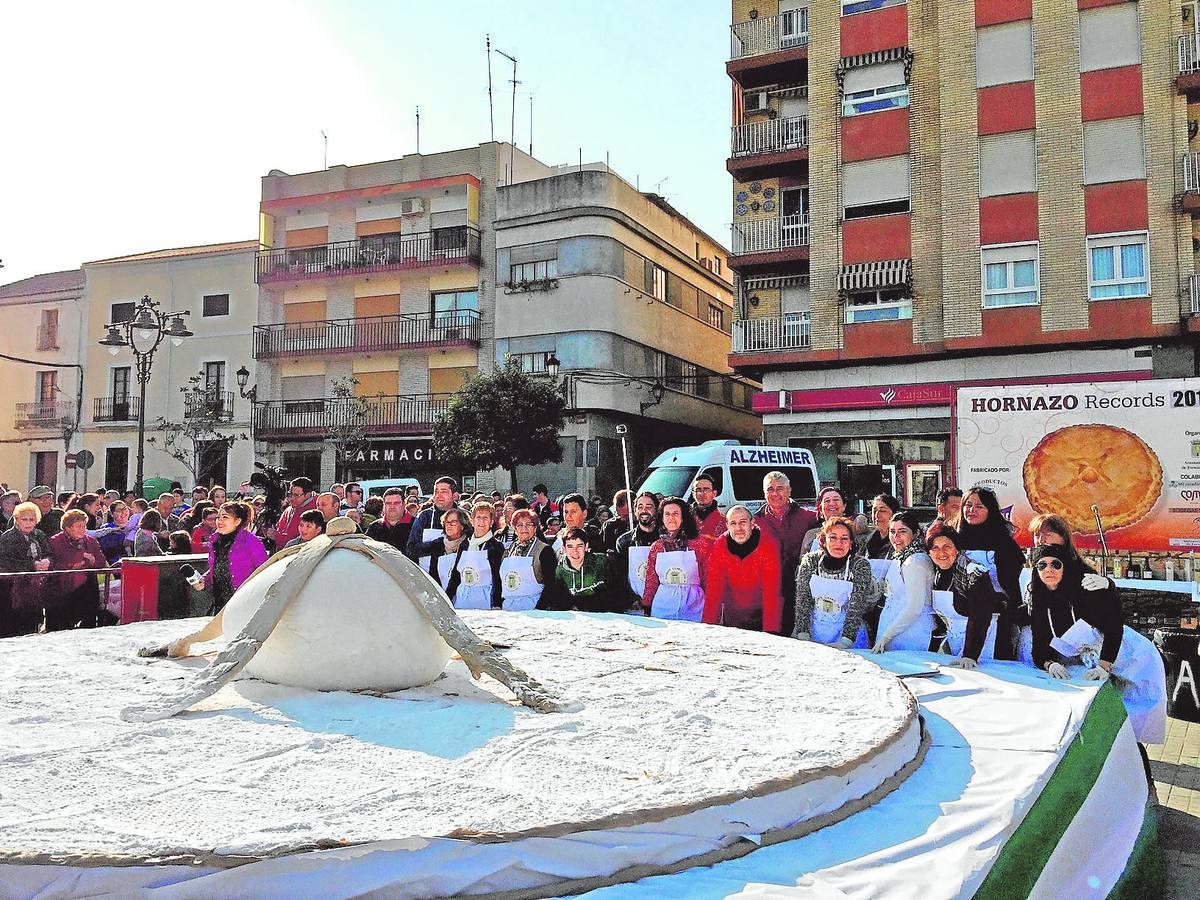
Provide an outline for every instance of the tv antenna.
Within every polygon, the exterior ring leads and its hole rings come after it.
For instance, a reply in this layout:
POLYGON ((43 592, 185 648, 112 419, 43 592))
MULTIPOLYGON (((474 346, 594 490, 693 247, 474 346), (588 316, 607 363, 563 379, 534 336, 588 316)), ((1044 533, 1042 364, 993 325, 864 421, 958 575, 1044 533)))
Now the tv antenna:
POLYGON ((512 86, 512 106, 510 128, 510 153, 508 183, 512 184, 514 180, 515 123, 517 88, 521 83, 517 78, 518 59, 497 48, 493 48, 498 53, 512 63, 513 71, 511 82, 512 86))
POLYGON ((323 168, 328 170, 328 140, 326 131, 323 128, 320 132, 323 139, 323 168))

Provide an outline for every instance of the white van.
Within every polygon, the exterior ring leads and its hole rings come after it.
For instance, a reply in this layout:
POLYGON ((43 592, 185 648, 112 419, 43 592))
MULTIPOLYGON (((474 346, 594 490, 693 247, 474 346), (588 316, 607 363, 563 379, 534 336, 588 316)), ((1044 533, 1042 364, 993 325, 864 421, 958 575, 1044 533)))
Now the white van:
POLYGON ((802 448, 741 445, 737 440, 712 440, 698 446, 674 448, 661 453, 639 478, 635 494, 644 491, 691 499, 692 484, 699 474, 709 474, 714 480, 718 505, 723 512, 736 503, 744 503, 756 512, 764 503, 763 478, 771 471, 782 471, 790 480, 793 500, 810 505, 815 502, 819 483, 817 470, 811 452, 802 448))
POLYGON ((364 489, 364 499, 374 496, 382 496, 386 490, 392 487, 398 487, 406 491, 411 487, 415 487, 423 498, 425 495, 417 479, 409 477, 395 477, 390 478, 356 481, 364 489))

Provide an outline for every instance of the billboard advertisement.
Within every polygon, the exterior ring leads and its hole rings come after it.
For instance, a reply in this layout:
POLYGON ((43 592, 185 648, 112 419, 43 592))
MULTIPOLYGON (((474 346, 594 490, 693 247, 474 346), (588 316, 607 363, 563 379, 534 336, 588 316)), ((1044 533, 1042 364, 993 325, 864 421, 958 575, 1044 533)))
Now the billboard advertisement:
POLYGON ((1029 522, 1038 513, 1054 513, 1068 520, 1080 549, 1100 549, 1097 512, 1110 550, 1185 552, 1200 550, 1200 378, 1085 383, 983 386, 957 389, 955 401, 955 455, 959 486, 982 484, 992 488, 1018 531, 1017 540, 1024 545, 1030 545, 1029 522))

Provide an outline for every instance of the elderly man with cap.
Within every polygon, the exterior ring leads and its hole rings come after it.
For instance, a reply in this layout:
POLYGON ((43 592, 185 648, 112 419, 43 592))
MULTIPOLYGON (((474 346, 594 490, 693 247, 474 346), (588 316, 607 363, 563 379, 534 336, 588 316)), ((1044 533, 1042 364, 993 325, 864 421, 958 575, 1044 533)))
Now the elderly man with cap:
POLYGON ((53 491, 48 486, 38 485, 31 490, 27 499, 37 505, 41 513, 41 517, 38 523, 38 528, 47 538, 61 530, 61 520, 64 513, 63 509, 55 505, 55 499, 53 491))

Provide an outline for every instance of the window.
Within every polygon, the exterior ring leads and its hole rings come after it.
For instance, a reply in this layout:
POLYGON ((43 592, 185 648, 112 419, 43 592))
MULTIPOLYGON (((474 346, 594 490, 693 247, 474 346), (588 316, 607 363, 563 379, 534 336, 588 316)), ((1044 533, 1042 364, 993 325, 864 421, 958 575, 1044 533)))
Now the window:
POLYGON ((1035 133, 1031 131, 1011 133, 979 137, 979 171, 980 197, 986 197, 1037 191, 1035 133))
POLYGON ((36 373, 36 384, 37 398, 38 402, 45 404, 54 402, 57 398, 58 391, 57 380, 58 371, 51 370, 49 371, 40 371, 36 373))
POLYGON ((1148 239, 1146 232, 1130 234, 1108 235, 1088 238, 1088 262, 1089 296, 1091 300, 1097 300, 1126 297, 1143 297, 1149 295, 1148 239))
POLYGON ((899 5, 907 2, 907 0, 841 0, 841 12, 843 16, 880 9, 888 6, 899 5))
POLYGON ((982 278, 982 305, 987 308, 1028 305, 1036 305, 1039 301, 1038 243, 1008 246, 984 247, 981 252, 982 278))
POLYGON ((114 401, 127 401, 129 396, 130 390, 131 367, 124 366, 122 367, 116 367, 111 370, 111 383, 112 391, 111 395, 114 401))
POLYGON ((547 373, 546 360, 552 355, 557 355, 553 349, 546 351, 539 351, 515 353, 506 353, 505 358, 506 362, 516 362, 524 373, 543 375, 547 373))
POLYGON ((908 319, 912 318, 912 304, 906 287, 894 287, 879 290, 853 293, 849 295, 846 305, 846 324, 908 319))
POLYGON ((454 227, 438 228, 433 230, 433 251, 442 251, 464 249, 467 245, 467 226, 452 226, 454 227))
POLYGON ((211 317, 228 316, 230 311, 229 294, 217 294, 215 295, 204 295, 202 302, 202 317, 211 317))
POLYGON ((433 293, 431 300, 434 327, 456 327, 475 322, 478 316, 478 297, 477 290, 473 290, 433 293))
POLYGON ((897 61, 891 61, 855 67, 846 72, 843 84, 843 116, 848 117, 893 108, 903 108, 909 106, 909 87, 905 80, 904 63, 897 61))
POLYGON ((1138 18, 1138 3, 1122 3, 1103 7, 1081 10, 1079 14, 1080 62, 1080 71, 1084 72, 1138 64, 1141 62, 1141 37, 1138 18))
POLYGON ((37 339, 37 350, 58 349, 59 345, 58 331, 59 319, 59 311, 55 309, 44 309, 41 315, 41 323, 38 330, 37 339))
POLYGON ((136 304, 132 301, 125 301, 112 303, 110 309, 110 317, 109 324, 117 324, 132 320, 136 304))
POLYGON ((908 155, 847 163, 842 166, 844 217, 849 219, 886 214, 908 212, 910 189, 908 155))
POLYGON ((221 361, 204 362, 204 389, 207 396, 212 397, 219 395, 224 390, 225 376, 225 363, 221 361))
POLYGON ((667 299, 667 271, 662 267, 652 263, 647 263, 652 269, 650 288, 652 296, 656 299, 664 301, 667 299))
POLYGON ((1144 179, 1146 174, 1142 116, 1083 123, 1084 184, 1095 184, 1144 179))
POLYGON ((720 306, 709 303, 707 307, 707 320, 708 324, 720 330, 724 330, 724 309, 720 306))
POLYGON ((557 278, 558 270, 558 259, 550 259, 541 261, 516 264, 510 267, 510 285, 518 285, 530 282, 540 282, 557 278))
POLYGON ((1034 70, 1031 19, 980 28, 976 31, 977 45, 976 74, 978 87, 984 87, 1033 80, 1034 70))

